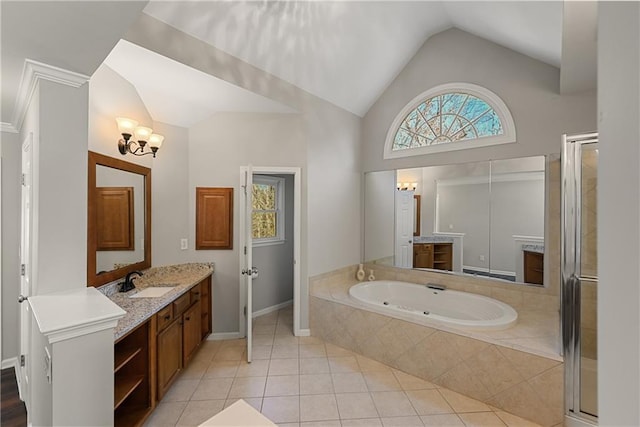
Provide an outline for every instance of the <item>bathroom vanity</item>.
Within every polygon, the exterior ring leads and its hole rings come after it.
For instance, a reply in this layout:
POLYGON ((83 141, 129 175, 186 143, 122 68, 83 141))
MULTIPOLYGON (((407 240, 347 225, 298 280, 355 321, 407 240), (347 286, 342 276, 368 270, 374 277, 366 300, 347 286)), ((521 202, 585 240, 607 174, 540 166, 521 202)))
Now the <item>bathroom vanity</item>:
POLYGON ((202 342, 212 331, 212 300, 211 281, 212 267, 206 264, 183 264, 149 269, 141 278, 135 280, 136 288, 126 293, 117 292, 116 285, 110 285, 112 289, 105 290, 110 299, 128 312, 118 323, 114 333, 115 342, 114 349, 114 425, 129 426, 142 424, 173 383, 180 371, 187 367, 202 342), (135 294, 157 289, 166 290, 162 295, 138 298, 135 294))

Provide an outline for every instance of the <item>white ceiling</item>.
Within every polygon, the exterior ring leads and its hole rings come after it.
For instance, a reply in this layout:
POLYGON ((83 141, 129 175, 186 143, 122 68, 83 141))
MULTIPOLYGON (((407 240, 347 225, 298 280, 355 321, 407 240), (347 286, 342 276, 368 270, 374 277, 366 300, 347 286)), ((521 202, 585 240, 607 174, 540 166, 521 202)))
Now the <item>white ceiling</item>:
MULTIPOLYGON (((93 72, 141 11, 311 93, 362 117, 430 36, 454 26, 557 67, 565 66, 565 58, 576 42, 563 41, 563 1, 499 1, 495 2, 421 1, 168 1, 162 0, 142 1, 12 2, 4 0, 0 2, 2 9, 2 121, 11 123, 24 57, 89 75, 93 72)), ((287 107, 123 41, 117 46, 107 61, 108 65, 134 84, 155 120, 187 126, 216 111, 260 111, 291 112, 287 107)), ((583 69, 582 54, 576 54, 572 69, 583 69)), ((595 86, 594 78, 586 83, 583 77, 579 87, 595 86)), ((563 80, 571 81, 574 72, 563 74, 563 80)), ((572 25, 582 25, 579 13, 572 25)), ((596 57, 592 42, 590 56, 596 57)))
POLYGON ((151 116, 154 120, 187 128, 219 111, 236 112, 257 112, 294 113, 293 109, 190 67, 121 39, 105 60, 105 64, 130 82, 136 89, 151 116))
POLYGON ((145 13, 301 88, 360 116, 364 115, 379 96, 430 36, 453 26, 558 67, 560 63, 562 32, 562 2, 457 2, 435 1, 363 1, 359 2, 291 1, 215 1, 181 2, 153 0, 143 9, 145 13))

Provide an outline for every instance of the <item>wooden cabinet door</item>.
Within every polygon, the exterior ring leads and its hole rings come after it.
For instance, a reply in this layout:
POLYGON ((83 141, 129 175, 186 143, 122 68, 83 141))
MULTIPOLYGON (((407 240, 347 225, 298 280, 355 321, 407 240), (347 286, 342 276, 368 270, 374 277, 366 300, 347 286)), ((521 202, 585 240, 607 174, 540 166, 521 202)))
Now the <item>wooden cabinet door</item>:
POLYGON ((205 339, 212 331, 212 318, 211 314, 212 306, 211 281, 211 276, 209 276, 200 284, 201 288, 201 298, 200 302, 201 308, 201 339, 205 339))
POLYGON ((197 303, 189 308, 183 315, 184 326, 183 333, 183 364, 186 365, 194 353, 201 341, 202 336, 201 333, 201 305, 197 303))
POLYGON ((161 400, 164 395, 169 388, 174 378, 183 366, 182 361, 182 352, 183 330, 182 320, 177 320, 164 330, 157 335, 157 358, 158 362, 157 366, 158 400, 161 400))
POLYGON ((196 250, 207 249, 232 249, 233 243, 233 188, 214 188, 196 187, 196 250))
POLYGON ((433 268, 433 245, 429 244, 414 244, 414 268, 433 268))

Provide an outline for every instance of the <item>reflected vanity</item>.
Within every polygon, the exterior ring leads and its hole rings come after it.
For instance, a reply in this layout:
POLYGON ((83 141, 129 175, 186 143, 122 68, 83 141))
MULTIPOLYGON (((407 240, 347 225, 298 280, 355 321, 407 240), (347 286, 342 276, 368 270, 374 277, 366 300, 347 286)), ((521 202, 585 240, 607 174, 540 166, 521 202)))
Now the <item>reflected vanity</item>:
POLYGON ((487 277, 510 282, 543 285, 544 280, 545 182, 545 156, 532 157, 365 173, 365 261, 405 268, 422 268, 487 277), (398 189, 396 182, 417 182, 415 190, 398 189), (418 200, 419 209, 404 207, 409 199, 418 200), (414 217, 419 210, 420 218, 414 217))
POLYGON ((125 276, 129 272, 145 269, 151 267, 151 169, 142 166, 92 152, 88 153, 88 237, 87 260, 87 286, 99 286, 125 276))

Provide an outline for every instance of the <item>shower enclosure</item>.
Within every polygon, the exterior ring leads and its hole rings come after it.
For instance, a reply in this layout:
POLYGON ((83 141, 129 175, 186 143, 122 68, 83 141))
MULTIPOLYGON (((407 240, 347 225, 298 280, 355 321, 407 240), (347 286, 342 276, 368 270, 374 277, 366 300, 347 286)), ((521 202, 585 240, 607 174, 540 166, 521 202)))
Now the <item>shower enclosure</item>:
POLYGON ((597 186, 598 139, 597 133, 572 136, 563 136, 562 159, 562 231, 561 235, 562 313, 562 334, 565 364, 565 403, 566 415, 593 424, 597 423, 597 294, 598 281, 597 260, 597 186))

